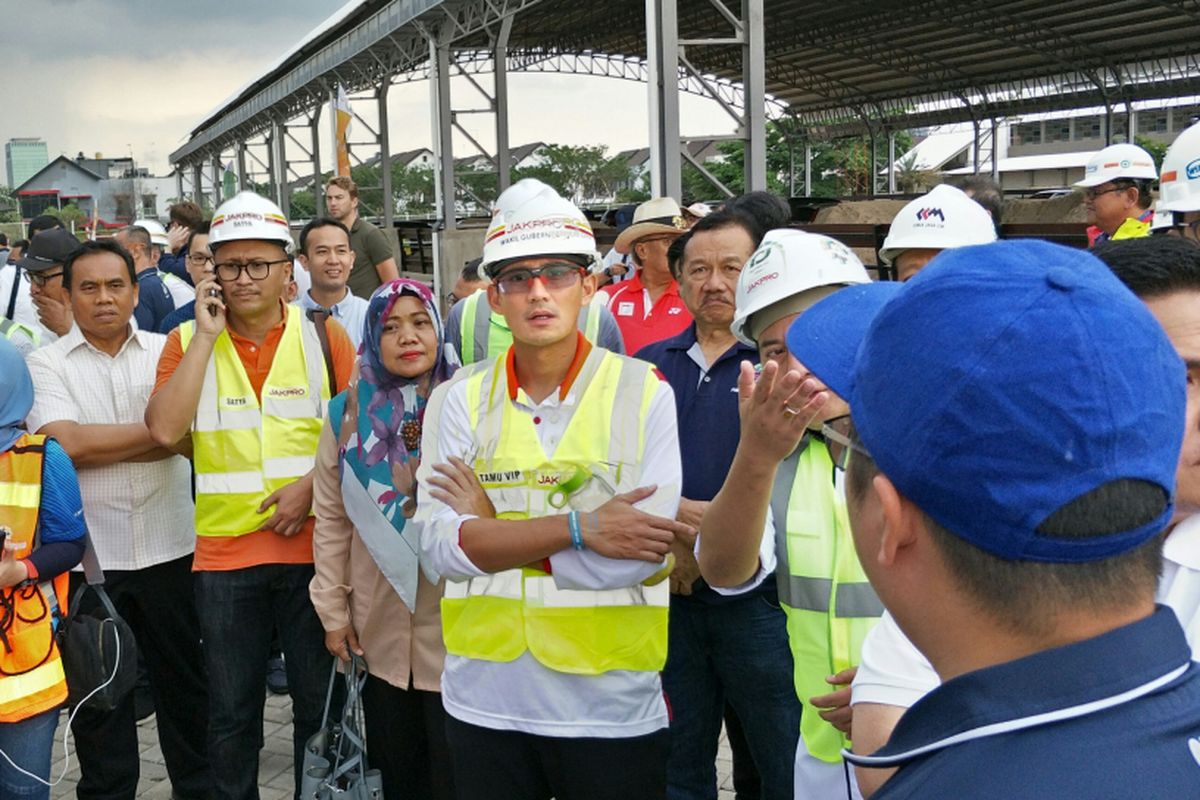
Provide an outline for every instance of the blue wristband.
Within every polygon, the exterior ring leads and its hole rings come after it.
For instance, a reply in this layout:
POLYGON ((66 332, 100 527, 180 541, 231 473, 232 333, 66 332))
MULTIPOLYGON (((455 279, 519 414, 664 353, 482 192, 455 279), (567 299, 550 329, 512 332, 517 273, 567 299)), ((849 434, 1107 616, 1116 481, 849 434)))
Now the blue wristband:
POLYGON ((573 510, 567 516, 568 525, 570 533, 572 548, 580 552, 585 549, 579 517, 579 512, 573 510))

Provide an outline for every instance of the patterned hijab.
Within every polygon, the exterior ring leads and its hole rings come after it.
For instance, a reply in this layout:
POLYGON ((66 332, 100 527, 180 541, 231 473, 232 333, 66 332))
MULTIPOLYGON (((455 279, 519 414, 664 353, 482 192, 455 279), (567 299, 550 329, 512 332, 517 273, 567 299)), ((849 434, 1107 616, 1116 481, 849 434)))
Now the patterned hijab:
POLYGON ((377 505, 379 511, 397 531, 402 530, 406 521, 415 511, 416 471, 419 464, 421 432, 426 402, 432 389, 452 375, 458 364, 446 355, 443 324, 432 293, 424 284, 401 278, 382 285, 372 294, 364 323, 362 342, 359 349, 357 377, 345 392, 331 404, 331 418, 340 421, 336 429, 343 470, 349 468, 377 505), (428 312, 437 336, 437 350, 433 367, 430 372, 413 379, 393 375, 383 364, 380 346, 384 325, 399 298, 406 295, 416 297, 428 312))
POLYGON ((7 452, 19 437, 25 433, 24 422, 33 405, 34 393, 31 376, 21 355, 7 339, 0 338, 0 375, 5 376, 0 382, 0 453, 7 452))

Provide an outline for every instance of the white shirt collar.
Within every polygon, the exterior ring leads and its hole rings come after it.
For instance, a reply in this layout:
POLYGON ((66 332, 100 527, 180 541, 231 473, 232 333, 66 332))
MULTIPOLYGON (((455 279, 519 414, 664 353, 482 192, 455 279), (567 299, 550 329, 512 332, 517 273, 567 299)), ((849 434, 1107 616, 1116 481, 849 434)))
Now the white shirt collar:
MULTIPOLYGON (((352 301, 353 294, 347 286, 343 299, 328 309, 334 317, 339 319, 344 317, 348 306, 352 301)), ((318 303, 311 296, 310 291, 301 295, 301 306, 306 309, 319 310, 326 310, 326 308, 318 303)))
POLYGON ((1200 514, 1195 514, 1177 523, 1165 540, 1163 546, 1163 554, 1165 559, 1178 564, 1189 569, 1200 570, 1200 514))
MULTIPOLYGON (((108 356, 93 346, 86 338, 77 324, 73 323, 71 328, 65 336, 60 340, 67 351, 70 352, 81 346, 86 346, 94 352, 108 356)), ((128 335, 117 355, 119 356, 132 341, 144 349, 144 344, 138 335, 139 331, 131 316, 128 326, 128 335)))

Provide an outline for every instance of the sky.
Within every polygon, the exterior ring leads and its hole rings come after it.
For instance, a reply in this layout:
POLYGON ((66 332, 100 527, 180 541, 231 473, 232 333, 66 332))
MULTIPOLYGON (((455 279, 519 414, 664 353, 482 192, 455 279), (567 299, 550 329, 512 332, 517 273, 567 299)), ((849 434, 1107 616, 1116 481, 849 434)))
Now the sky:
MULTIPOLYGON (((47 141, 49 156, 101 153, 109 157, 132 155, 156 175, 168 174, 168 154, 180 146, 202 118, 246 83, 262 74, 274 61, 344 4, 344 0, 288 0, 284 4, 257 0, 43 0, 39 3, 0 0, 0 142, 15 137, 39 137, 47 141)), ((543 74, 510 75, 510 141, 513 146, 532 141, 577 145, 607 145, 611 151, 647 146, 647 96, 644 84, 611 79, 543 74)), ((392 152, 431 146, 428 85, 421 83, 394 86, 390 96, 392 152)), ((687 96, 680 102, 683 135, 730 133, 734 123, 713 101, 687 96)), ((474 134, 490 147, 489 119, 476 114, 466 122, 474 134)), ((479 104, 465 82, 455 81, 452 91, 465 107, 479 104)), ((455 139, 455 157, 475 153, 462 136, 455 139)), ((363 117, 373 124, 375 118, 364 109, 363 117)), ((328 152, 322 154, 323 167, 330 164, 328 152)))

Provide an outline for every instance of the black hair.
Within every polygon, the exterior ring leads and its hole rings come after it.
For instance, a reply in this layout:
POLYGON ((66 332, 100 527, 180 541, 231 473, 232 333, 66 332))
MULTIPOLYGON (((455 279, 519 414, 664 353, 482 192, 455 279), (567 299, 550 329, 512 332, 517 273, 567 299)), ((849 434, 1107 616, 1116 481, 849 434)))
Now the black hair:
POLYGON ((9 243, 7 235, 1 232, 0 233, 0 247, 8 247, 9 243))
POLYGON ((21 248, 22 252, 26 251, 29 246, 29 239, 19 239, 11 242, 11 248, 15 249, 17 248, 21 248))
POLYGON ((186 249, 190 251, 193 240, 196 235, 209 235, 211 222, 203 219, 189 234, 186 244, 186 249))
POLYGON ((341 229, 346 235, 348 241, 350 237, 350 231, 344 224, 337 220, 329 217, 317 217, 306 224, 301 231, 299 237, 299 252, 307 255, 307 241, 311 232, 319 228, 331 226, 341 229))
MULTIPOLYGON (((1123 553, 1094 561, 1067 563, 1009 560, 993 554, 960 537, 924 513, 925 528, 955 581, 980 609, 1008 629, 1020 635, 1046 635, 1051 629, 1059 612, 1126 608, 1154 595, 1162 571, 1162 533, 1123 553)), ((1085 539, 1133 529, 1156 519, 1170 500, 1163 488, 1142 480, 1118 480, 1102 485, 1061 506, 1035 529, 1038 536, 1063 539, 1085 539)), ((847 498, 861 498, 879 470, 872 458, 855 450, 847 468, 847 498)))
POLYGON ((981 175, 973 175, 957 180, 951 184, 968 195, 988 212, 992 219, 996 235, 1000 237, 1004 202, 1003 192, 1001 186, 989 177, 981 175))
POLYGON ((460 274, 462 280, 474 283, 485 279, 480 274, 480 267, 482 263, 482 257, 465 262, 460 274))
POLYGON ((766 232, 775 229, 788 227, 792 220, 791 209, 786 200, 770 192, 759 190, 735 197, 725 202, 723 210, 739 213, 756 225, 754 236, 756 243, 761 241, 766 232))
POLYGON ((125 265, 132 285, 137 286, 136 272, 132 255, 113 238, 90 240, 81 243, 79 248, 66 258, 63 265, 63 285, 69 293, 71 289, 73 266, 78 259, 90 255, 105 253, 110 253, 119 257, 125 265))
POLYGON ((765 232, 760 230, 754 220, 741 211, 725 208, 721 210, 711 213, 700 219, 685 233, 672 242, 667 252, 668 263, 672 275, 678 280, 680 273, 680 265, 683 260, 687 245, 695 234, 718 230, 730 227, 742 227, 751 238, 755 250, 758 246, 765 232))
POLYGON ((59 218, 49 215, 43 214, 35 217, 31 220, 27 228, 30 240, 39 233, 54 228, 63 228, 65 227, 59 218))
POLYGON ((1155 236, 1102 242, 1091 251, 1111 269, 1115 276, 1135 294, 1142 299, 1166 295, 1179 291, 1200 291, 1200 247, 1186 239, 1174 236, 1155 236))

